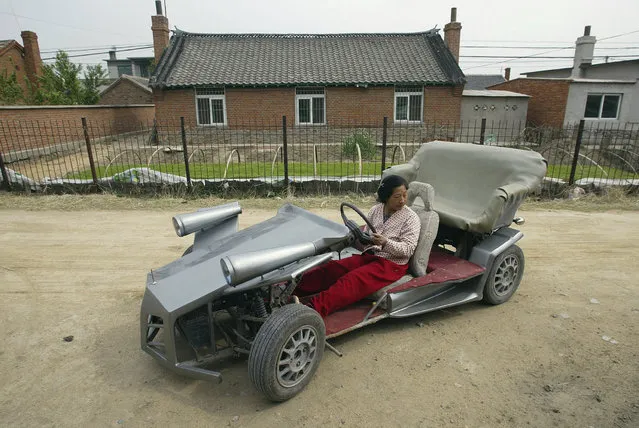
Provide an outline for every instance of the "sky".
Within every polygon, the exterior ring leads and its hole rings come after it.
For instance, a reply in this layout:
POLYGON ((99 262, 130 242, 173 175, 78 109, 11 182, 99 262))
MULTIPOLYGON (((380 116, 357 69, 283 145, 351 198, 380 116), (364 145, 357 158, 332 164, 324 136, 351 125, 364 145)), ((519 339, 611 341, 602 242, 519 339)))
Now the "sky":
MULTIPOLYGON (((591 34, 597 37, 594 63, 616 60, 639 59, 639 0, 537 0, 533 2, 484 0, 455 0, 448 3, 408 0, 332 0, 314 1, 292 0, 233 0, 229 1, 193 0, 163 0, 171 29, 209 33, 363 33, 418 32, 436 27, 442 29, 449 20, 451 7, 457 7, 457 20, 462 24, 460 65, 465 74, 503 74, 505 68, 510 66, 512 79, 523 72, 572 66, 575 39, 582 35, 586 25, 592 25, 591 34), (529 57, 517 59, 496 56, 529 57)), ((151 17, 155 12, 155 0, 0 0, 0 39, 17 39, 21 44, 20 31, 29 30, 37 32, 43 59, 52 58, 58 49, 66 50, 71 55, 94 55, 73 57, 72 61, 89 65, 100 63, 105 67, 109 48, 116 46, 119 58, 154 55, 152 49, 143 48, 152 44, 151 17)))

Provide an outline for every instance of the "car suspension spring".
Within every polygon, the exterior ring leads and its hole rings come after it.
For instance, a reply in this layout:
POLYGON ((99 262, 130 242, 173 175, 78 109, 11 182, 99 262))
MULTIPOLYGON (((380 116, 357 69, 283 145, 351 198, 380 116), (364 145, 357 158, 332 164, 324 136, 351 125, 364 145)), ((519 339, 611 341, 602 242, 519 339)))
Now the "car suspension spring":
POLYGON ((257 317, 264 318, 266 318, 268 315, 264 301, 264 300, 258 297, 254 301, 254 309, 257 317))

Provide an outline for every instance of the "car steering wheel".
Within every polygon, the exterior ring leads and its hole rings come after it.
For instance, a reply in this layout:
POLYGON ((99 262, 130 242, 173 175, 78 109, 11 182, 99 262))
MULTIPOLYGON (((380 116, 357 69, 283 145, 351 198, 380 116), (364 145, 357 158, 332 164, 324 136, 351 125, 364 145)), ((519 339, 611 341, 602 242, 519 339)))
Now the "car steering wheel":
POLYGON ((364 232, 354 221, 347 218, 344 212, 344 207, 349 207, 359 215, 364 221, 372 233, 376 233, 376 230, 369 220, 357 207, 352 204, 346 202, 342 202, 340 206, 340 213, 343 221, 345 225, 351 232, 355 237, 358 240, 363 244, 369 244, 373 242, 372 237, 368 232, 364 232))

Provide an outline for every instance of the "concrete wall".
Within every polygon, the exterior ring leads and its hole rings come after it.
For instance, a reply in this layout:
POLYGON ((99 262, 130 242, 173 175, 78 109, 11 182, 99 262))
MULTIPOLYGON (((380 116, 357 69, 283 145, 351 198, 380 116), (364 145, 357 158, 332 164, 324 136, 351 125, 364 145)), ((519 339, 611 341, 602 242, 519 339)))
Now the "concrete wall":
POLYGON ((618 94, 622 94, 621 106, 618 120, 608 119, 585 119, 589 122, 594 123, 596 122, 602 125, 607 124, 617 126, 622 126, 628 123, 639 123, 639 83, 631 84, 582 83, 580 82, 572 82, 569 90, 564 121, 564 125, 568 125, 573 124, 581 120, 584 116, 587 97, 589 93, 618 94))
POLYGON ((81 123, 81 118, 86 116, 91 137, 109 135, 139 130, 144 126, 152 125, 155 111, 154 105, 97 106, 22 106, 0 107, 0 135, 4 135, 0 142, 0 150, 4 152, 50 146, 80 139, 84 141, 84 135, 81 123))
POLYGON ((462 100, 461 113, 461 118, 462 122, 479 120, 480 121, 485 118, 489 121, 498 121, 514 123, 522 122, 525 123, 527 117, 529 97, 498 97, 464 96, 462 100))
POLYGON ((482 96, 464 96, 462 100, 461 111, 461 118, 462 126, 474 126, 485 118, 486 120, 486 129, 485 138, 492 139, 496 141, 511 140, 522 132, 526 126, 527 115, 528 111, 528 97, 504 97, 482 96))

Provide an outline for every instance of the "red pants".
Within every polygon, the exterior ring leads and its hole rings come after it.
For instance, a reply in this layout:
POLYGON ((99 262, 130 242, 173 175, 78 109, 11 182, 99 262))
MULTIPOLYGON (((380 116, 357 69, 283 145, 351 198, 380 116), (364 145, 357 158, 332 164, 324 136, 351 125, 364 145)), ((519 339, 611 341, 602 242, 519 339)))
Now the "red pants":
POLYGON ((409 265, 399 265, 384 258, 372 255, 356 255, 340 260, 335 260, 307 271, 303 276, 301 281, 296 288, 295 294, 301 297, 320 293, 311 298, 309 302, 312 307, 324 317, 342 308, 358 301, 402 277, 407 271, 409 265))

